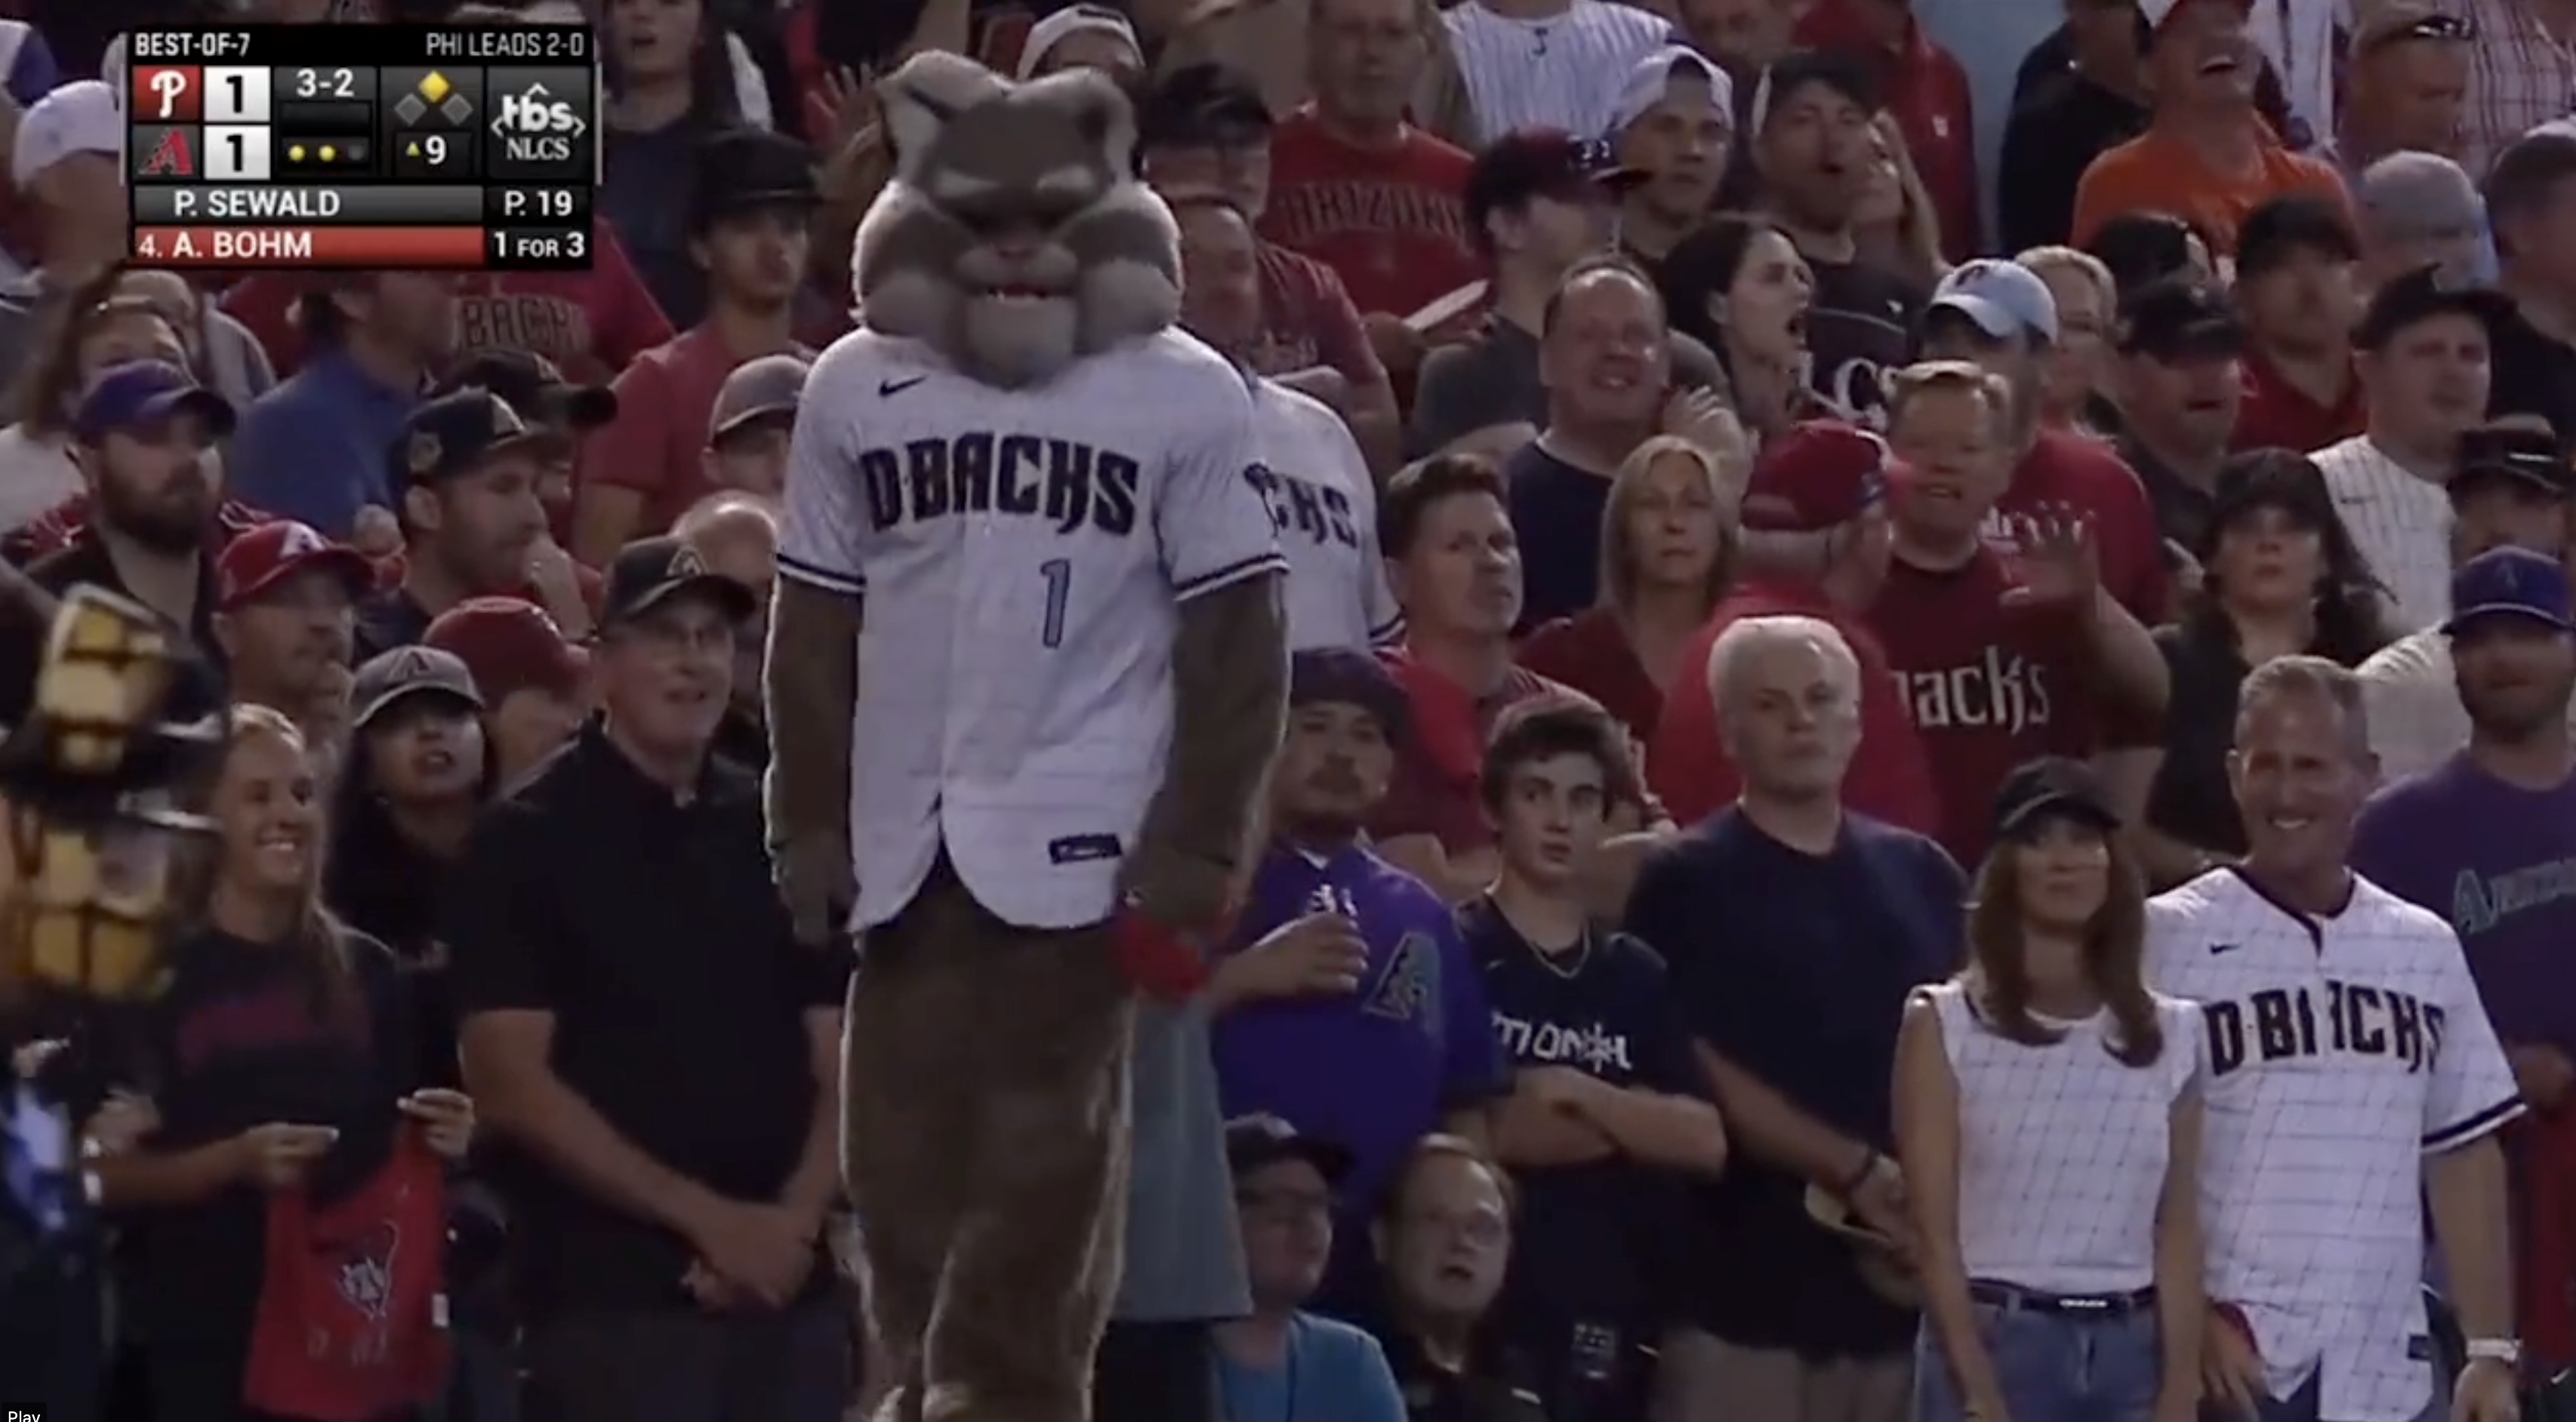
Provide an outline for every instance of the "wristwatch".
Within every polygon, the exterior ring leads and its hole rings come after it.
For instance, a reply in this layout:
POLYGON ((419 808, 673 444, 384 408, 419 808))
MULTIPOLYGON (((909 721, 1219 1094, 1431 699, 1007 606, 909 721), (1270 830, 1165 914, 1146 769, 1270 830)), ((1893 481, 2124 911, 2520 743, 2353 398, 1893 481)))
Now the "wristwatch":
POLYGON ((2519 1368, 2524 1349, 2519 1339, 2505 1338, 2472 1338, 2465 1341, 2464 1356, 2469 1361, 2490 1361, 2500 1363, 2509 1368, 2519 1368))

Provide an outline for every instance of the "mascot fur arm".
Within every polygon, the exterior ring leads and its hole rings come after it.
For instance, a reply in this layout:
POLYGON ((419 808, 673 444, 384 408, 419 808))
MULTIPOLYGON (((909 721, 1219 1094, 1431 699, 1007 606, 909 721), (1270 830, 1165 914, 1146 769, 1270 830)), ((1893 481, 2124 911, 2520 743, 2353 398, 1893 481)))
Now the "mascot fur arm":
POLYGON ((858 639, 863 621, 862 598, 783 577, 778 584, 764 674, 772 761, 764 782, 765 807, 774 873, 801 942, 820 947, 843 929, 854 898, 849 832, 853 722, 858 686, 858 639))
POLYGON ((1181 605, 1173 652, 1174 725, 1161 785, 1148 806, 1136 853, 1129 859, 1128 886, 1151 918, 1203 934, 1222 929, 1242 859, 1250 847, 1264 785, 1284 727, 1288 661, 1282 575, 1270 574, 1210 592, 1181 605))

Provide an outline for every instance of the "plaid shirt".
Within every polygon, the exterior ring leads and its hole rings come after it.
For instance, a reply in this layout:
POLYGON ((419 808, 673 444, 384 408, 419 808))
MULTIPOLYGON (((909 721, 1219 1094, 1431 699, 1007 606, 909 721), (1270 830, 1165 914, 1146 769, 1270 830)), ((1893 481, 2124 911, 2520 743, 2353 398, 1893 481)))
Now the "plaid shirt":
POLYGON ((2453 0, 2454 9, 2477 26, 2469 101, 2464 123, 2462 164, 2473 177, 2483 177, 2498 152, 2535 126, 2576 113, 2576 45, 2553 35, 2516 0, 2453 0))

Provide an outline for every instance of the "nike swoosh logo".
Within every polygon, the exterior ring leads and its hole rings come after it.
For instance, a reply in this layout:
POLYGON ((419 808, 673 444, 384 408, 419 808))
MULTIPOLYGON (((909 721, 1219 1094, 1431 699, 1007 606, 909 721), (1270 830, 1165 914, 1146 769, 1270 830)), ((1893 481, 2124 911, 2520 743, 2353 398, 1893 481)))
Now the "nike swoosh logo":
POLYGON ((2210 944, 2208 952, 2214 956, 2235 951, 2239 948, 2239 944, 2230 942, 2210 944))
POLYGON ((882 381, 880 385, 880 397, 896 395, 926 381, 927 376, 916 376, 906 379, 882 381))

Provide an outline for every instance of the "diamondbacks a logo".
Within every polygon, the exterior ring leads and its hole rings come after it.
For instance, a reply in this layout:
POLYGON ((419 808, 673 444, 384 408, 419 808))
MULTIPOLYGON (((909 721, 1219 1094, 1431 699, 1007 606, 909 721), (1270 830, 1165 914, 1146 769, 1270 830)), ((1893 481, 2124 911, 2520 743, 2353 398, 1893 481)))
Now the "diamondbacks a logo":
POLYGON ((371 1321, 381 1323, 387 1320, 391 1299, 394 1270, 400 1242, 400 1229, 391 1222, 384 1222, 352 1241, 334 1264, 336 1288, 341 1298, 371 1321))
POLYGON ((193 177, 198 174, 185 128, 173 128, 164 131, 140 167, 138 175, 144 177, 193 177))
POLYGON ((1426 933, 1409 931, 1397 945, 1385 969, 1362 1006, 1364 1014, 1391 1020, 1417 1022, 1428 1036, 1438 1040, 1443 1035, 1440 955, 1437 944, 1426 933))
POLYGON ((673 554, 668 565, 668 575, 672 578, 696 577, 705 575, 708 569, 700 551, 693 545, 683 544, 673 554))

